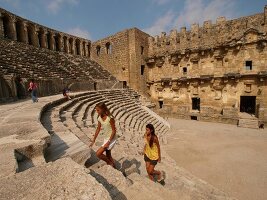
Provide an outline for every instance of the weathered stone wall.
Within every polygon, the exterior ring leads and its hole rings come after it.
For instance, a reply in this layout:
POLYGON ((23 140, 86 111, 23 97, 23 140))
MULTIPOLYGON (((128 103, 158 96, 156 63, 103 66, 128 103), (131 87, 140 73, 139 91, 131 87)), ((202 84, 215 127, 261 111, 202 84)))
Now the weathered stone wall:
POLYGON ((125 30, 103 39, 97 41, 92 44, 91 58, 105 67, 120 81, 126 81, 128 85, 137 90, 141 92, 145 92, 145 75, 141 75, 141 65, 145 65, 144 59, 146 58, 148 50, 148 46, 147 39, 149 35, 135 28, 125 30), (109 51, 108 45, 111 49, 109 51))
POLYGON ((193 25, 190 32, 183 28, 179 34, 174 29, 168 37, 164 32, 160 37, 149 38, 149 49, 147 61, 148 73, 147 83, 151 97, 157 104, 158 111, 162 113, 169 114, 183 118, 191 118, 212 121, 210 120, 234 123, 238 120, 238 112, 242 110, 241 99, 244 96, 252 96, 256 98, 254 115, 261 121, 267 122, 266 114, 267 112, 265 91, 267 87, 266 83, 267 67, 267 24, 266 22, 267 10, 266 6, 263 13, 228 21, 223 18, 219 18, 214 26, 210 21, 205 22, 203 26, 193 25), (193 98, 198 98, 200 101, 200 109, 193 109, 193 98), (159 100, 163 105, 162 109, 159 109, 159 100))
POLYGON ((108 69, 118 80, 123 81, 129 81, 129 46, 128 48, 129 41, 128 34, 129 30, 125 30, 120 32, 115 35, 110 36, 104 39, 97 41, 93 43, 92 44, 91 58, 100 64, 108 69), (109 43, 110 45, 110 50, 108 50, 106 45, 109 43), (99 50, 96 49, 99 48, 99 50))

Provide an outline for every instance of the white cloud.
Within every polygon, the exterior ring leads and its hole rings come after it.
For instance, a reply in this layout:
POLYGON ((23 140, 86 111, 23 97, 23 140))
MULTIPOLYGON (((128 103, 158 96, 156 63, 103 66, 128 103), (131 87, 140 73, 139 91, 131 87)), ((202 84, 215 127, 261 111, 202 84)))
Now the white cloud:
POLYGON ((47 7, 48 11, 54 14, 56 14, 64 4, 69 4, 74 5, 78 4, 78 0, 49 0, 47 3, 47 7))
POLYGON ((74 27, 76 28, 72 28, 66 31, 68 33, 75 36, 87 39, 92 40, 92 38, 90 34, 87 30, 84 30, 78 27, 74 27))
POLYGON ((216 18, 220 16, 224 16, 227 18, 232 18, 234 15, 234 2, 231 0, 214 0, 205 5, 204 0, 186 0, 184 8, 182 10, 173 24, 177 27, 188 26, 194 23, 201 23, 205 21, 206 20, 216 20, 216 18))
POLYGON ((167 31, 167 29, 169 29, 171 24, 172 24, 175 18, 175 14, 171 11, 168 11, 165 15, 155 21, 155 23, 150 27, 143 30, 145 32, 151 35, 155 35, 160 33, 161 32, 167 31))
MULTIPOLYGON (((205 4, 206 0, 185 0, 184 6, 179 13, 174 13, 173 11, 169 11, 164 15, 155 21, 152 26, 143 30, 145 32, 151 35, 158 35, 162 32, 169 32, 171 29, 178 28, 178 32, 181 27, 185 26, 187 27, 195 23, 202 23, 207 20, 216 20, 220 16, 224 16, 228 19, 232 19, 235 15, 234 8, 236 4, 231 0, 211 0, 205 4)), ((160 0, 154 0, 157 1, 162 1, 160 0)), ((202 26, 202 24, 199 25, 202 26)))

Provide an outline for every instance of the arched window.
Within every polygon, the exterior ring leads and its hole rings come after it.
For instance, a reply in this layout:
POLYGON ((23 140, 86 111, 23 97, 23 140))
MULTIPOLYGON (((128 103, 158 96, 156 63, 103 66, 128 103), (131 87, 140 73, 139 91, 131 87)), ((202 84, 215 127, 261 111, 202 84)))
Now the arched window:
POLYGON ((101 47, 98 45, 96 48, 96 53, 98 57, 100 54, 101 47))
POLYGON ((112 47, 110 43, 108 41, 106 44, 106 52, 107 54, 111 54, 112 52, 112 47))

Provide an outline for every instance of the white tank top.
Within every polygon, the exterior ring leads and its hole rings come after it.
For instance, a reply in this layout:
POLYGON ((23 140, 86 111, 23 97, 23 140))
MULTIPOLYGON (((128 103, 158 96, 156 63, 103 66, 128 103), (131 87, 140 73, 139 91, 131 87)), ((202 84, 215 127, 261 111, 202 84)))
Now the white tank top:
POLYGON ((112 133, 112 128, 110 123, 110 119, 111 119, 108 115, 104 121, 101 117, 100 115, 98 118, 98 120, 101 124, 101 126, 103 130, 103 134, 106 139, 109 139, 112 133))

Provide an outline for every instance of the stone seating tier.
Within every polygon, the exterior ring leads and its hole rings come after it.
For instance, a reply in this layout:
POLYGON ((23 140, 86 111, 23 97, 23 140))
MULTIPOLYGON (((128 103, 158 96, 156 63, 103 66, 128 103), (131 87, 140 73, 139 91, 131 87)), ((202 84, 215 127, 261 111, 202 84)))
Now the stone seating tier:
POLYGON ((105 69, 98 64, 85 57, 63 54, 65 53, 59 52, 51 51, 47 49, 37 48, 33 46, 22 43, 10 41, 11 40, 2 40, 1 38, 0 43, 0 54, 1 52, 0 70, 3 75, 8 75, 13 74, 21 77, 22 78, 43 78, 50 79, 48 78, 78 79, 91 80, 100 79, 115 80, 114 76, 113 76, 105 69))

